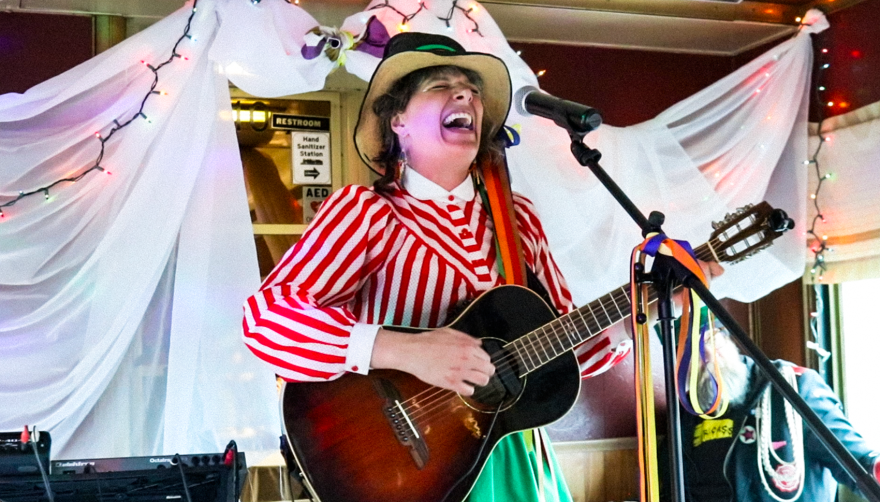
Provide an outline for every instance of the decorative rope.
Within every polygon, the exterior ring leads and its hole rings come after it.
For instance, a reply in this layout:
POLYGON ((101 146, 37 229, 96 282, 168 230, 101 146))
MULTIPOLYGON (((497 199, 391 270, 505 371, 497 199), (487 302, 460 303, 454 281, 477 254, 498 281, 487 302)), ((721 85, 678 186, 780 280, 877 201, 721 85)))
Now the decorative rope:
MULTIPOLYGON (((772 415, 771 398, 772 386, 768 385, 762 396, 761 401, 756 413, 756 426, 758 439, 757 456, 758 469, 763 486, 770 496, 780 502, 788 502, 799 499, 803 491, 805 475, 803 433, 803 422, 786 399, 784 403, 785 416, 792 444, 793 460, 785 461, 777 455, 772 443, 772 415), (766 481, 768 476, 773 480, 776 487, 782 491, 794 491, 794 486, 789 490, 779 487, 797 481, 797 490, 794 496, 790 498, 779 497, 766 481), (779 467, 774 469, 770 459, 771 455, 779 467)), ((797 392, 797 379, 793 368, 789 366, 782 366, 781 372, 793 389, 797 392)))

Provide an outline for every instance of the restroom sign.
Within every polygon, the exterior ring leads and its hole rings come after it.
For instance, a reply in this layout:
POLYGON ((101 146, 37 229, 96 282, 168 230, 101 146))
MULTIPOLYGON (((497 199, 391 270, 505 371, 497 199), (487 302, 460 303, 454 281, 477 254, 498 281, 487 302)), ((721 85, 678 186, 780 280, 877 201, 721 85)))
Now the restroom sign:
POLYGON ((322 132, 291 132, 292 148, 292 159, 293 183, 299 185, 331 185, 330 144, 330 133, 322 132))

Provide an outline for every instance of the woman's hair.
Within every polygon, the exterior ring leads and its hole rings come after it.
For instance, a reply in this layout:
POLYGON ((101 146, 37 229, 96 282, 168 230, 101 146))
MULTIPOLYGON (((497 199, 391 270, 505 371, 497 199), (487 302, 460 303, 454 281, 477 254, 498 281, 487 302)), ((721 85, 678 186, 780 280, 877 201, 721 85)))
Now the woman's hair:
MULTIPOLYGON (((480 75, 475 71, 452 65, 427 67, 414 71, 399 79, 390 87, 386 93, 376 99, 373 104, 373 112, 379 117, 379 132, 382 146, 379 154, 372 160, 382 166, 384 174, 374 182, 374 188, 380 192, 387 192, 391 184, 395 181, 398 164, 401 154, 401 147, 396 133, 392 130, 391 121, 396 115, 405 111, 411 98, 426 80, 440 76, 446 76, 461 73, 482 92, 483 86, 483 81, 480 75)), ((487 134, 483 134, 477 155, 501 156, 503 152, 501 145, 495 138, 488 138, 487 134)))

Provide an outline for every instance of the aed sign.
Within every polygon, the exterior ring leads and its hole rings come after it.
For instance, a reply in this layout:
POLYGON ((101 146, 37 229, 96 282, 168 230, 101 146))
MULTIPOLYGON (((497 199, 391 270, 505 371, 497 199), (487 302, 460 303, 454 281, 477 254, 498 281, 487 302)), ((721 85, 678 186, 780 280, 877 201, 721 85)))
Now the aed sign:
POLYGON ((309 224, 313 220, 321 204, 329 197, 331 190, 329 187, 313 186, 307 186, 303 188, 304 199, 303 208, 304 223, 309 224))
POLYGON ((325 132, 293 132, 291 135, 293 183, 299 185, 331 185, 330 145, 330 134, 325 132))

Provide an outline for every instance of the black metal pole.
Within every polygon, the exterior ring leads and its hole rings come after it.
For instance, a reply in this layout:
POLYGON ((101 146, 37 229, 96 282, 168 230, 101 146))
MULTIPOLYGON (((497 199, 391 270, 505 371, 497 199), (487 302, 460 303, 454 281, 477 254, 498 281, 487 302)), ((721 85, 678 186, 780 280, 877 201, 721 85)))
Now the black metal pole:
MULTIPOLYGON (((685 502, 683 460, 679 411, 675 389, 675 345, 672 322, 674 317, 671 296, 674 285, 675 276, 668 267, 661 266, 648 275, 658 293, 658 311, 661 322, 661 331, 664 342, 664 373, 666 380, 665 392, 667 400, 667 429, 669 437, 669 466, 672 502, 685 502)), ((646 236, 652 232, 662 232, 663 214, 653 212, 650 219, 646 217, 598 163, 601 155, 597 150, 588 148, 582 141, 583 134, 569 132, 572 140, 571 150, 573 154, 582 165, 588 167, 642 230, 642 235, 646 236)))
POLYGON ((673 325, 674 317, 671 297, 675 282, 673 274, 659 260, 655 260, 652 271, 654 279, 654 286, 658 294, 658 316, 663 344, 663 353, 665 385, 665 392, 667 407, 667 434, 669 447, 668 452, 670 493, 674 501, 685 501, 685 493, 683 459, 680 414, 675 384, 676 379, 675 372, 676 350, 673 325))

